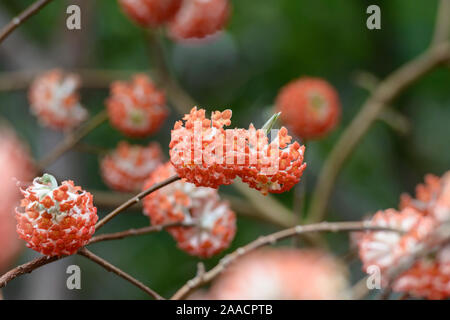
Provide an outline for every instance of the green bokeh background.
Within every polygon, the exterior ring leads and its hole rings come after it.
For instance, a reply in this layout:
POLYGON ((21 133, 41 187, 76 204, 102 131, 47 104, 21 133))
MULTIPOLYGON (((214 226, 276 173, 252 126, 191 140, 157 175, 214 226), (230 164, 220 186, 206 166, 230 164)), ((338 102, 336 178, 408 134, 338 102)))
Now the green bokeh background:
MULTIPOLYGON (((437 4, 436 0, 391 0, 387 1, 337 0, 234 0, 231 20, 225 33, 206 44, 186 45, 165 41, 166 56, 181 85, 207 110, 233 109, 233 125, 246 127, 250 121, 259 127, 270 114, 270 107, 280 87, 297 77, 306 75, 324 77, 338 89, 343 107, 342 120, 337 129, 324 139, 309 143, 307 151, 307 197, 311 192, 323 162, 345 127, 356 114, 369 93, 355 84, 355 73, 366 70, 381 79, 410 59, 414 58, 426 49, 432 37, 437 4), (382 30, 366 29, 366 7, 371 4, 379 4, 382 12, 382 30)), ((411 122, 411 131, 403 136, 381 121, 375 123, 344 168, 336 185, 328 210, 328 220, 356 220, 379 209, 396 207, 401 193, 412 192, 426 173, 442 174, 450 168, 450 68, 442 68, 425 76, 397 99, 393 107, 411 122)), ((56 0, 16 31, 31 45, 38 48, 55 67, 125 70, 148 70, 152 65, 144 32, 123 15, 115 0, 79 1, 56 0), (68 32, 65 27, 66 7, 70 4, 80 4, 82 11, 82 30, 68 32), (70 45, 71 38, 81 37, 81 43, 62 55, 54 47, 70 45), (80 57, 77 63, 69 65, 64 54, 74 54, 80 57)), ((147 284, 164 296, 168 296, 195 274, 197 259, 177 249, 175 243, 167 233, 154 234, 91 246, 93 251, 147 284)), ((45 282, 29 287, 33 277, 41 278, 41 270, 14 281, 5 290, 6 298, 141 299, 148 297, 129 284, 81 257, 75 257, 55 263, 56 291, 44 290, 45 282), (82 268, 82 290, 67 291, 65 267, 75 263, 82 268)), ((7 119, 30 145, 36 158, 43 157, 52 147, 40 145, 48 130, 40 128, 34 117, 30 115, 25 91, 0 92, 0 116, 7 119)), ((97 156, 71 152, 56 164, 64 169, 58 177, 72 179, 89 189, 107 189, 99 176, 97 156), (73 168, 69 159, 76 159, 78 168, 73 168)), ((237 235, 229 251, 278 228, 263 222, 239 216, 237 235)), ((106 148, 114 147, 124 136, 105 123, 83 141, 106 148)), ((104 232, 115 231, 147 225, 149 220, 140 213, 130 210, 104 228, 104 232)), ((82 100, 92 114, 102 110, 108 90, 82 89, 82 100)), ((160 133, 145 140, 132 140, 141 144, 156 139, 167 149, 170 128, 179 115, 172 107, 171 117, 160 133)), ((0 8, 1 15, 12 16, 33 2, 24 0, 1 0, 0 8)), ((349 248, 347 234, 327 236, 334 253, 341 256, 349 248)), ((11 62, 13 58, 4 55, 0 46, 0 70, 17 71, 22 68, 11 62)), ((350 264, 352 283, 362 277, 359 262, 350 264)), ((288 207, 292 207, 292 192, 276 197, 288 207)), ((214 266, 223 254, 205 262, 207 267, 214 266)), ((27 262, 34 254, 27 250, 19 260, 27 262)), ((41 67, 41 61, 28 61, 37 68, 41 67)), ((14 46, 9 38, 3 46, 14 46)), ((281 244, 292 245, 289 240, 281 244)), ((102 216, 108 210, 100 210, 102 216)))

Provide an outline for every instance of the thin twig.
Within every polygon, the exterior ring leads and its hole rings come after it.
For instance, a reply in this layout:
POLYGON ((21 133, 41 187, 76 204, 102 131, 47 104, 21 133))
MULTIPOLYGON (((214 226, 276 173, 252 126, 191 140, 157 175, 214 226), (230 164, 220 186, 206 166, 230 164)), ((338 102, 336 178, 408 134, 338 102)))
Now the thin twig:
POLYGON ((442 42, 450 41, 450 0, 440 0, 437 7, 437 13, 436 24, 434 29, 434 33, 432 41, 432 45, 436 45, 442 42))
POLYGON ((39 171, 43 171, 47 167, 72 148, 83 138, 92 131, 103 123, 108 119, 108 115, 106 110, 102 110, 83 125, 72 133, 69 133, 59 145, 54 148, 52 152, 48 154, 45 158, 38 162, 38 167, 39 171))
POLYGON ((78 254, 83 256, 98 264, 108 271, 114 273, 120 277, 128 281, 157 300, 163 300, 165 299, 153 290, 145 285, 141 282, 110 263, 96 255, 91 252, 85 248, 83 248, 78 251, 78 254))
POLYGON ((10 23, 3 27, 0 31, 0 43, 6 39, 10 34, 24 22, 37 13, 45 6, 53 0, 40 0, 35 2, 27 8, 21 13, 17 16, 12 19, 10 23))
POLYGON ((151 193, 159 189, 180 179, 182 179, 177 175, 175 175, 163 181, 158 183, 143 191, 137 195, 131 198, 127 201, 114 210, 106 216, 96 224, 96 231, 97 231, 117 215, 128 208, 141 201, 145 197, 151 193))
POLYGON ((328 202, 334 185, 341 170, 350 155, 362 139, 385 106, 390 104, 393 100, 409 86, 426 74, 450 59, 450 43, 443 43, 431 48, 426 52, 417 58, 408 63, 393 73, 384 80, 379 85, 363 106, 361 110, 346 129, 332 150, 319 176, 312 198, 311 206, 308 215, 308 222, 315 222, 323 220, 328 202))
POLYGON ((399 230, 385 227, 373 226, 367 221, 360 222, 336 222, 332 223, 324 222, 316 224, 304 225, 299 225, 295 227, 283 230, 266 236, 262 236, 256 240, 240 248, 224 257, 216 266, 207 272, 201 274, 201 276, 197 276, 190 280, 174 294, 171 299, 178 300, 185 297, 195 289, 211 281, 226 269, 234 261, 241 256, 251 251, 266 245, 271 244, 283 239, 307 233, 329 231, 333 232, 344 231, 362 231, 366 230, 379 231, 385 231, 402 232, 399 230))
POLYGON ((137 229, 131 229, 119 232, 99 235, 94 237, 89 241, 89 245, 94 243, 112 240, 117 240, 127 238, 129 237, 142 235, 161 231, 168 228, 173 227, 190 227, 194 225, 192 224, 181 222, 166 223, 168 224, 149 226, 137 229))

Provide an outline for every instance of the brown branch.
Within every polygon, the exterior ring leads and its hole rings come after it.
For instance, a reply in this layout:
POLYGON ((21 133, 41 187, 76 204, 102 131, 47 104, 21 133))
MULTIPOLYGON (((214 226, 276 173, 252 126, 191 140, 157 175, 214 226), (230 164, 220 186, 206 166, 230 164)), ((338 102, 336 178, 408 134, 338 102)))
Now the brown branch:
POLYGON ((382 81, 363 106, 361 110, 346 129, 332 150, 319 176, 318 181, 313 194, 311 206, 308 215, 308 222, 314 222, 320 221, 324 218, 326 209, 333 187, 342 168, 350 155, 362 139, 385 106, 390 104, 393 100, 409 86, 426 74, 450 59, 450 47, 449 43, 444 43, 433 47, 417 58, 406 64, 382 81))
POLYGON ((243 255, 253 250, 269 244, 273 244, 277 241, 291 237, 313 232, 319 232, 328 231, 332 232, 345 231, 362 231, 366 230, 379 231, 387 231, 400 232, 402 231, 390 228, 375 226, 371 225, 369 221, 364 221, 360 222, 336 222, 332 223, 324 222, 316 224, 304 225, 300 225, 271 234, 266 236, 262 236, 246 245, 227 255, 213 268, 207 272, 201 273, 189 281, 174 294, 171 299, 174 300, 178 300, 184 298, 195 289, 211 281, 226 269, 230 264, 243 255))
POLYGON ((436 23, 433 36, 432 45, 436 45, 442 42, 450 41, 450 1, 446 0, 439 0, 437 8, 437 14, 436 23))
POLYGON ((137 195, 131 198, 127 201, 118 207, 106 216, 96 224, 96 231, 97 231, 117 215, 128 208, 141 201, 145 197, 155 191, 180 179, 181 179, 177 174, 167 179, 152 186, 146 190, 143 191, 137 195))
POLYGON ((0 278, 0 288, 3 288, 9 282, 17 277, 25 274, 30 273, 36 269, 45 265, 56 261, 65 257, 66 256, 56 257, 52 257, 42 256, 31 261, 16 267, 4 274, 0 278))
POLYGON ((61 156, 72 148, 83 138, 92 131, 103 123, 108 119, 107 110, 102 110, 79 128, 72 133, 69 133, 60 144, 53 149, 45 158, 39 161, 37 166, 40 172, 44 170, 61 156))
POLYGON ((119 232, 99 235, 94 237, 89 241, 89 245, 94 243, 112 240, 117 240, 127 238, 129 237, 142 235, 161 231, 168 228, 173 227, 181 226, 182 227, 189 227, 194 224, 190 224, 182 222, 173 222, 168 224, 149 226, 137 229, 131 229, 119 232))
POLYGON ((83 248, 78 251, 78 254, 83 256, 98 264, 108 271, 112 272, 131 283, 154 298, 158 300, 163 300, 165 299, 153 290, 145 285, 141 282, 105 260, 94 254, 85 248, 83 248))
POLYGON ((6 39, 10 34, 24 22, 37 13, 45 6, 53 0, 40 0, 35 2, 17 16, 13 18, 11 22, 5 26, 0 30, 0 43, 6 39))

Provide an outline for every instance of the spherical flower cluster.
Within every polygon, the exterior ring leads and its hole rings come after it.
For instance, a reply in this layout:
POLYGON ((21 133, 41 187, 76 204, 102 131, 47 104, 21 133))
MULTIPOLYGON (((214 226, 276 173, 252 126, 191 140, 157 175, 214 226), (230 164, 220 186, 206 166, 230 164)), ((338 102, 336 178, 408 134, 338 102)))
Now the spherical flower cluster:
POLYGON ((39 76, 33 83, 30 88, 29 95, 31 110, 38 118, 42 125, 58 130, 68 130, 77 126, 87 118, 88 114, 85 108, 80 104, 77 92, 80 83, 79 76, 72 74, 65 74, 60 70, 51 70, 39 76))
POLYGON ((119 0, 120 5, 129 18, 138 24, 146 27, 150 26, 155 27, 167 22, 173 17, 179 8, 182 0, 119 0))
POLYGON ((0 167, 2 168, 0 171, 0 236, 0 273, 6 270, 20 250, 21 244, 15 232, 14 210, 20 199, 20 193, 19 189, 16 185, 15 181, 28 181, 33 176, 33 169, 29 153, 27 149, 17 137, 11 129, 6 127, 0 127, 0 167))
POLYGON ((125 134, 131 137, 143 137, 157 132, 168 115, 168 111, 165 105, 166 103, 165 94, 157 89, 148 76, 140 74, 134 77, 130 84, 119 81, 112 84, 110 96, 106 102, 110 121, 112 125, 125 134))
POLYGON ((309 78, 305 77, 292 81, 282 88, 276 99, 276 107, 277 111, 281 112, 281 118, 290 130, 299 137, 306 139, 316 139, 325 135, 335 127, 340 117, 341 109, 338 95, 335 89, 326 81, 318 78, 309 78))
POLYGON ((344 269, 336 260, 320 251, 289 249, 260 249, 244 256, 228 267, 212 286, 209 298, 224 300, 311 300, 334 299, 344 299, 349 298, 348 285, 344 269))
POLYGON ((183 0, 181 7, 169 24, 169 32, 173 38, 179 40, 183 39, 202 38, 211 35, 224 28, 230 14, 231 8, 229 0, 183 0))
POLYGON ((27 242, 28 247, 47 256, 53 256, 70 255, 76 253, 78 249, 87 244, 95 231, 95 225, 98 219, 97 210, 93 205, 93 198, 91 194, 74 185, 73 181, 64 181, 59 187, 55 178, 47 173, 41 177, 35 178, 32 185, 22 192, 24 196, 21 203, 21 208, 16 208, 17 231, 20 237, 27 242))
POLYGON ((124 141, 121 141, 117 148, 103 158, 100 164, 102 176, 106 184, 113 189, 123 192, 132 192, 141 189, 145 181, 148 177, 162 162, 162 153, 160 145, 155 142, 151 143, 147 146, 131 145, 124 141))
MULTIPOLYGON (((144 208, 144 213, 150 217, 152 225, 160 225, 175 222, 185 223, 193 226, 172 227, 167 230, 176 240, 179 248, 192 255, 206 258, 216 254, 228 247, 233 239, 236 231, 236 220, 235 215, 226 202, 220 200, 217 190, 211 188, 197 187, 190 183, 178 181, 152 193, 143 200, 144 208)), ((170 162, 157 168, 144 185, 145 189, 176 174, 175 170, 170 162)))
MULTIPOLYGON (((440 179, 429 174, 426 178, 426 184, 417 186, 417 200, 403 194, 400 206, 401 212, 392 209, 378 212, 370 221, 375 225, 403 230, 403 234, 392 232, 368 232, 363 234, 359 241, 359 252, 366 271, 372 265, 378 266, 383 272, 401 263, 402 259, 411 255, 420 245, 427 244, 428 237, 443 223, 449 220, 450 204, 449 171, 440 179)), ((400 275, 394 283, 393 290, 401 292, 406 292, 412 295, 432 299, 442 299, 450 297, 450 245, 448 244, 442 247, 434 254, 421 258, 409 269, 400 275)))
POLYGON ((296 142, 291 143, 292 138, 284 127, 277 131, 274 139, 270 142, 265 130, 256 128, 252 125, 247 129, 223 129, 231 124, 232 110, 214 111, 210 120, 205 117, 205 110, 194 107, 181 121, 177 121, 172 132, 170 147, 170 155, 171 161, 179 175, 195 185, 216 188, 220 185, 227 185, 232 183, 235 178, 239 177, 251 187, 260 191, 264 194, 271 193, 281 193, 289 190, 299 181, 306 166, 303 162, 305 148, 296 142))

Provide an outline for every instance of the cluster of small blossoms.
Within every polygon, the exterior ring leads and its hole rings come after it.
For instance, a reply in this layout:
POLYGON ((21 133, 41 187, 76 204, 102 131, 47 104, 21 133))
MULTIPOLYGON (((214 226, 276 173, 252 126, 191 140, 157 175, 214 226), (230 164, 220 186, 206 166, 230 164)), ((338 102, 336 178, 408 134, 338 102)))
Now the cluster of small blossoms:
POLYGON ((35 79, 30 88, 29 95, 31 110, 38 118, 42 125, 58 130, 66 130, 74 128, 87 118, 88 113, 84 107, 80 104, 77 92, 80 83, 79 76, 72 74, 66 74, 59 70, 51 70, 41 75, 35 79))
POLYGON ((119 3, 128 17, 143 27, 153 27, 167 24, 171 37, 177 40, 204 38, 217 32, 223 29, 230 15, 231 7, 229 0, 119 0, 119 3))
POLYGON ((259 190, 264 194, 271 193, 281 193, 289 190, 299 181, 306 166, 303 162, 305 148, 297 142, 291 143, 292 139, 284 127, 277 131, 273 141, 269 141, 266 131, 262 129, 257 129, 252 125, 247 129, 223 129, 231 124, 232 110, 226 110, 222 112, 216 111, 212 113, 211 120, 205 117, 205 110, 194 107, 189 114, 185 115, 182 121, 177 121, 172 132, 170 146, 170 159, 178 174, 189 182, 199 186, 218 188, 218 186, 231 184, 235 178, 239 177, 252 188, 259 190))
POLYGON ((17 237, 15 230, 14 210, 20 199, 20 193, 15 181, 28 181, 33 175, 33 168, 30 156, 27 149, 10 128, 6 127, 0 127, 0 182, 0 249, 0 274, 7 269, 20 250, 22 244, 17 237))
MULTIPOLYGON (((417 198, 413 199, 409 196, 403 194, 400 205, 401 212, 391 209, 376 213, 371 221, 374 225, 393 228, 403 231, 402 234, 391 232, 366 232, 359 240, 359 252, 365 270, 374 265, 379 267, 382 272, 387 270, 399 264, 404 258, 409 256, 421 245, 426 245, 430 235, 442 224, 450 220, 450 172, 447 172, 441 179, 430 175, 426 177, 426 184, 417 186, 417 198)), ((394 291, 405 292, 418 297, 424 297, 430 299, 444 299, 450 297, 450 245, 446 244, 432 255, 420 259, 409 269, 398 277, 393 286, 394 291)))
POLYGON ((169 113, 166 104, 165 94, 156 88, 154 84, 147 75, 140 74, 135 76, 130 83, 125 83, 120 81, 114 82, 111 86, 110 96, 106 102, 108 112, 111 124, 126 135, 133 137, 144 137, 158 131, 169 113))
POLYGON ((324 136, 336 126, 340 116, 341 108, 338 95, 335 89, 326 81, 318 78, 309 78, 305 77, 292 81, 282 88, 276 99, 276 107, 277 111, 281 112, 281 119, 294 134, 303 139, 317 139, 324 136))
MULTIPOLYGON (((230 209, 228 203, 220 200, 217 190, 211 188, 197 187, 190 183, 178 181, 152 193, 143 200, 144 212, 150 218, 152 225, 160 225, 175 222, 189 224, 189 226, 172 227, 167 230, 175 239, 179 248, 192 255, 203 257, 210 257, 220 252, 228 247, 233 239, 236 231, 236 220, 234 212, 230 209)), ((170 162, 157 168, 144 185, 145 189, 176 174, 175 170, 170 162)))
POLYGON ((53 256, 70 255, 76 253, 78 249, 87 244, 95 231, 95 225, 98 219, 97 209, 93 204, 93 198, 91 194, 74 185, 73 181, 64 181, 59 187, 55 177, 45 174, 41 177, 35 178, 32 185, 22 191, 24 198, 21 202, 21 208, 16 208, 17 231, 20 238, 26 241, 28 247, 47 256, 53 256))
POLYGON ((123 192, 130 192, 140 190, 148 177, 162 162, 162 153, 160 145, 155 142, 151 143, 147 146, 131 145, 123 140, 114 150, 103 158, 100 165, 102 176, 105 182, 110 188, 123 192))
POLYGON ((207 297, 211 299, 226 300, 299 300, 345 299, 349 298, 349 290, 345 270, 335 259, 320 251, 291 249, 260 249, 244 256, 228 267, 212 286, 207 297))
POLYGON ((181 0, 118 0, 119 3, 125 13, 135 22, 144 27, 155 27, 165 23, 173 17, 178 10, 181 4, 181 0))

